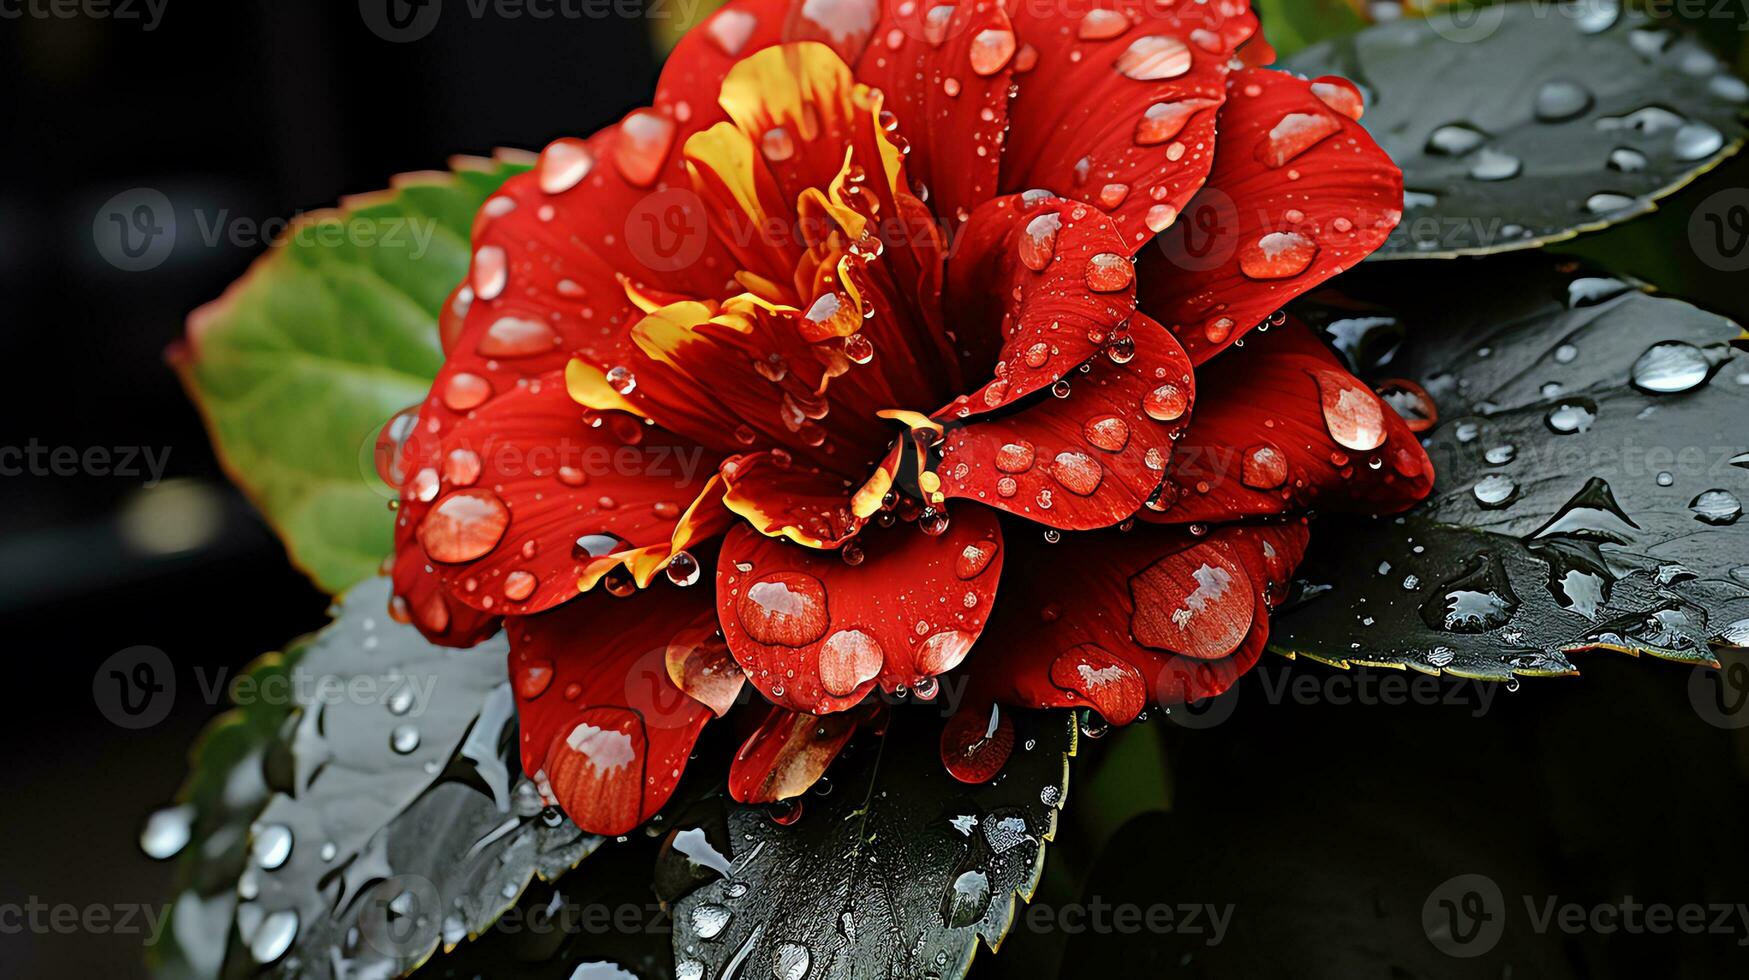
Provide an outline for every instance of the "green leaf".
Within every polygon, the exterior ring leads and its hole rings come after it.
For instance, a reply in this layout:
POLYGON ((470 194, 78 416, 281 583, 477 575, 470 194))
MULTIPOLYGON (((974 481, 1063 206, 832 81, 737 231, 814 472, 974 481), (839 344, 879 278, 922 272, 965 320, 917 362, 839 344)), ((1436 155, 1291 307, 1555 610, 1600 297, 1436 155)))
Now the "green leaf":
POLYGON ((1392 376, 1416 382, 1437 401, 1440 423, 1424 437, 1438 475, 1432 497, 1405 517, 1315 524, 1313 554, 1302 569, 1301 598, 1278 614, 1270 646, 1339 665, 1376 664, 1484 678, 1575 672, 1567 654, 1599 647, 1713 665, 1712 644, 1749 644, 1749 523, 1738 516, 1749 487, 1749 357, 1736 347, 1746 335, 1736 324, 1681 302, 1657 297, 1621 281, 1556 267, 1541 256, 1435 264, 1417 276, 1370 267, 1343 278, 1343 295, 1321 294, 1299 309, 1376 381, 1392 376))
MULTIPOLYGON (((981 939, 994 949, 1016 921, 1016 895, 1030 899, 1041 877, 1046 842, 1054 838, 1077 734, 1071 712, 1014 713, 1015 746, 1005 770, 990 784, 970 787, 953 779, 939 762, 939 723, 922 710, 897 710, 884 735, 855 741, 829 772, 830 793, 805 796, 798 820, 785 827, 774 823, 767 808, 724 804, 716 816, 692 826, 725 828, 714 836, 728 847, 718 862, 731 869, 673 902, 676 975, 720 977, 885 976, 963 977, 981 939)), ((676 849, 668 849, 658 867, 658 880, 683 878, 690 862, 676 849)))
POLYGON ((1453 257, 1534 247, 1638 216, 1740 148, 1745 85, 1698 42, 1637 12, 1620 12, 1612 0, 1579 0, 1575 3, 1510 3, 1385 24, 1304 50, 1281 66, 1311 76, 1336 73, 1354 80, 1369 97, 1364 124, 1405 173, 1406 203, 1402 224, 1374 258, 1453 257))
POLYGON ((284 542, 293 561, 323 588, 336 594, 372 575, 392 548, 392 525, 384 507, 392 495, 375 474, 370 451, 377 431, 394 413, 422 400, 442 361, 435 319, 449 292, 466 275, 472 219, 487 195, 527 163, 507 153, 494 160, 457 158, 453 173, 414 174, 397 179, 392 190, 347 200, 340 209, 302 216, 221 298, 190 315, 188 336, 169 356, 200 410, 229 476, 248 494, 284 542))
POLYGON ((1254 6, 1261 20, 1263 34, 1279 55, 1286 57, 1312 44, 1333 36, 1351 33, 1364 27, 1367 22, 1355 7, 1345 0, 1256 0, 1254 6))
POLYGON ((182 977, 398 975, 486 930, 535 878, 552 879, 573 867, 601 843, 540 803, 540 793, 519 771, 514 704, 504 670, 507 643, 500 636, 466 652, 438 647, 384 615, 389 583, 376 578, 349 591, 334 623, 281 661, 269 661, 232 688, 242 708, 217 726, 193 758, 198 768, 182 798, 198 830, 183 862, 171 925, 174 946, 159 957, 162 975, 182 977))

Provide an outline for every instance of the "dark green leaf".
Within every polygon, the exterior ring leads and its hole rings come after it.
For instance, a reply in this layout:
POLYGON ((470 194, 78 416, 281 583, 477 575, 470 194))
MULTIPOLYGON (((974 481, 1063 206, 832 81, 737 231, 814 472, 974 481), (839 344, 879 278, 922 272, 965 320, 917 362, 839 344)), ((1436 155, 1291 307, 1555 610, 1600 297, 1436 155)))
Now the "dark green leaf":
POLYGON ((1264 36, 1280 55, 1285 57, 1323 39, 1352 32, 1368 23, 1348 0, 1257 0, 1254 6, 1261 20, 1264 36))
POLYGON ((1404 518, 1317 524, 1301 602, 1279 614, 1270 643, 1275 649, 1340 664, 1384 664, 1479 677, 1573 672, 1567 653, 1590 648, 1624 649, 1691 663, 1713 663, 1710 644, 1749 644, 1749 522, 1737 517, 1749 485, 1749 357, 1732 345, 1745 335, 1732 322, 1612 279, 1551 270, 1547 259, 1529 258, 1443 263, 1416 277, 1371 268, 1343 279, 1345 298, 1318 297, 1301 309, 1377 380, 1388 375, 1418 382, 1437 400, 1441 422, 1425 439, 1439 476, 1431 499, 1404 518))
POLYGON ((485 930, 535 877, 553 878, 575 865, 601 842, 541 805, 539 792, 519 771, 514 707, 505 673, 505 642, 501 637, 466 651, 436 647, 384 614, 389 584, 375 578, 349 592, 335 623, 300 648, 296 661, 278 674, 283 683, 233 688, 238 702, 266 704, 281 719, 270 735, 258 724, 242 752, 200 752, 196 763, 231 768, 201 773, 189 785, 249 787, 249 806, 240 807, 204 792, 190 797, 198 826, 217 826, 228 846, 221 853, 206 844, 191 857, 192 874, 176 905, 174 928, 188 976, 284 976, 397 975, 485 930))
POLYGON ((191 315, 188 337, 171 355, 185 386, 200 407, 217 450, 233 480, 248 493, 283 540, 293 560, 323 588, 335 594, 374 574, 392 546, 392 524, 384 509, 391 495, 375 474, 370 451, 376 432, 394 413, 422 400, 442 360, 435 319, 450 290, 466 275, 472 219, 485 198, 511 174, 527 168, 523 162, 459 158, 454 173, 410 175, 397 180, 393 190, 349 200, 342 209, 302 217, 223 297, 191 315))
MULTIPOLYGON (((898 710, 884 736, 857 739, 830 771, 830 793, 805 796, 799 818, 788 827, 775 824, 766 808, 727 804, 726 812, 692 825, 723 841, 722 862, 731 870, 674 901, 674 946, 677 976, 818 977, 963 977, 981 939, 994 949, 1016 920, 1016 896, 1031 897, 1042 872, 1045 843, 1054 837, 1077 735, 1070 712, 1015 713, 1015 750, 1004 771, 990 784, 972 787, 955 781, 938 762, 939 725, 921 711, 898 710)), ((692 863, 677 849, 668 849, 658 867, 658 880, 673 880, 692 863)))
POLYGON ((1565 3, 1514 3, 1432 14, 1426 19, 1384 24, 1306 49, 1281 66, 1313 76, 1338 73, 1360 84, 1369 98, 1364 124, 1404 171, 1407 201, 1401 226, 1375 258, 1450 257, 1531 247, 1607 226, 1654 209, 1654 202, 1678 189, 1737 149, 1743 140, 1744 84, 1695 40, 1638 13, 1618 11, 1612 0, 1581 0, 1565 3))

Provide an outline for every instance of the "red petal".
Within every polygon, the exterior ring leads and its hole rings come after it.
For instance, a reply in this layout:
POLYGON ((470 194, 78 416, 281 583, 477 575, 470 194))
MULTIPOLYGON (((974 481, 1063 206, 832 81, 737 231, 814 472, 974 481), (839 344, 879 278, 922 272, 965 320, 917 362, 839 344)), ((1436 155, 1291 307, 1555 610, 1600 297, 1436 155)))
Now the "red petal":
POLYGON ((1234 48, 1257 28, 1247 2, 1233 1, 1135 5, 1112 0, 1065 0, 1061 4, 1014 4, 1011 13, 1019 39, 1037 52, 1035 68, 1017 75, 1019 93, 1010 109, 1012 123, 1003 160, 1002 186, 1007 192, 1039 187, 1105 208, 1117 219, 1128 254, 1136 252, 1179 212, 1208 175, 1215 142, 1216 110, 1226 96, 1223 87, 1234 48))
POLYGON ((725 486, 724 505, 745 519, 761 534, 784 537, 811 548, 835 548, 845 543, 867 523, 850 510, 854 486, 841 478, 810 466, 792 461, 780 451, 751 454, 727 461, 721 471, 725 486))
POLYGON ((1245 69, 1234 74, 1221 115, 1216 157, 1208 188, 1195 198, 1178 224, 1160 238, 1159 249, 1144 253, 1140 267, 1142 308, 1176 333, 1196 364, 1201 365, 1293 298, 1360 261, 1384 243, 1402 215, 1402 173, 1356 121, 1320 99, 1312 83, 1273 70, 1245 69))
POLYGON ((1205 365, 1198 373, 1199 397, 1196 412, 1173 454, 1163 513, 1145 513, 1146 520, 1173 523, 1234 520, 1241 517, 1295 513, 1310 510, 1381 514, 1402 511, 1424 498, 1433 486, 1433 467, 1409 425, 1348 371, 1302 324, 1292 322, 1252 337, 1246 346, 1205 365))
POLYGON ((1088 530, 1112 526, 1139 512, 1160 486, 1176 435, 1184 428, 1195 384, 1188 359, 1168 331, 1139 314, 1130 323, 1126 342, 1088 360, 1086 373, 1074 372, 1058 386, 1067 386, 1066 398, 1042 395, 1006 413, 979 418, 947 432, 938 469, 942 493, 950 497, 970 498, 1061 530, 1088 530))
POLYGON ((728 784, 732 797, 742 803, 772 803, 799 796, 813 786, 857 730, 883 709, 877 701, 847 712, 818 716, 772 707, 753 734, 744 743, 731 764, 728 784))
POLYGON ((981 631, 992 607, 1002 566, 1001 531, 993 511, 972 504, 956 508, 945 532, 932 537, 913 524, 867 531, 856 539, 854 556, 811 550, 737 526, 727 536, 718 565, 717 602, 720 621, 731 650, 758 689, 780 706, 816 714, 841 711, 858 703, 878 683, 885 689, 915 685, 956 666, 981 631))
POLYGON ((532 381, 492 400, 443 434, 435 454, 407 479, 400 518, 411 529, 453 598, 483 611, 512 614, 540 612, 570 598, 618 565, 627 565, 640 585, 649 581, 673 553, 721 531, 728 522, 714 495, 706 493, 719 460, 700 446, 621 415, 590 426, 556 374, 532 381))
POLYGON ((555 800, 582 830, 609 836, 625 834, 654 815, 670 797, 703 725, 713 717, 710 709, 680 691, 670 680, 664 659, 671 634, 708 626, 712 613, 706 593, 663 587, 623 599, 597 595, 544 614, 511 620, 506 627, 512 647, 508 665, 518 704, 523 765, 550 802, 555 800))
POLYGON ((911 147, 907 170, 929 189, 932 207, 950 229, 969 218, 973 210, 996 195, 1017 40, 1007 14, 998 5, 982 3, 938 5, 927 3, 888 3, 882 23, 857 66, 858 79, 888 94, 887 106, 911 147))
POLYGON ((1004 652, 971 664, 972 685, 965 702, 977 711, 991 699, 1029 707, 1093 707, 1112 723, 1127 724, 1151 701, 1167 705, 1217 694, 1253 665, 1267 637, 1269 607, 1284 596, 1287 578, 1302 555, 1308 534, 1302 524, 1227 527, 1200 538, 1141 525, 1132 531, 1066 536, 1058 546, 1016 541, 1026 567, 1047 567, 1051 574, 1022 577, 1010 582, 984 648, 1004 652))
POLYGON ((1048 196, 1015 194, 982 205, 964 230, 949 270, 949 302, 971 363, 995 363, 994 378, 977 391, 959 399, 944 412, 956 418, 993 411, 1062 379, 1110 342, 1135 310, 1133 269, 1113 221, 1096 208, 1048 196))

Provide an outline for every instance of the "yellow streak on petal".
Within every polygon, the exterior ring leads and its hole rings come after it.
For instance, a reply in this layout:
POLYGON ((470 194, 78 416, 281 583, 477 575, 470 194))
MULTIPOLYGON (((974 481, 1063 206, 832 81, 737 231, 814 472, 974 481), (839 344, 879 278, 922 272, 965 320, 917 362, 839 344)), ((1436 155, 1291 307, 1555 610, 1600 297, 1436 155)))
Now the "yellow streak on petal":
POLYGON ((608 383, 602 370, 580 359, 574 359, 567 364, 565 378, 567 391, 571 398, 579 404, 598 411, 622 411, 642 418, 647 416, 635 405, 627 400, 608 383))

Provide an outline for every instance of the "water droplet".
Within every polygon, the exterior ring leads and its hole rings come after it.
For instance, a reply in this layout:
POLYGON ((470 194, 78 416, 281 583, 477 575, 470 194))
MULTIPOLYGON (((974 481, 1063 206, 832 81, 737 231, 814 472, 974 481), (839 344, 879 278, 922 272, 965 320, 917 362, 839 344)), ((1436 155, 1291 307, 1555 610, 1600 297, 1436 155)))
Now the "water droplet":
POLYGON ((488 380, 476 374, 468 372, 456 372, 443 383, 442 398, 444 405, 454 411, 463 412, 473 409, 487 401, 494 392, 488 380))
POLYGON ((1295 232, 1273 232, 1242 248, 1239 257, 1241 272, 1249 278, 1261 280, 1285 278, 1298 275, 1306 270, 1318 254, 1319 248, 1310 238, 1295 232))
POLYGON ((1052 477, 1067 490, 1080 496, 1089 496, 1096 491, 1103 479, 1103 469, 1097 461, 1084 453, 1065 451, 1056 455, 1051 472, 1052 477))
POLYGON ((1241 481, 1245 486, 1262 490, 1272 490, 1281 486, 1287 480, 1288 466, 1286 458, 1276 447, 1268 445, 1257 445, 1247 451, 1242 461, 1241 481))
POLYGON ((1502 561, 1491 554, 1481 553, 1471 559, 1462 574, 1438 589, 1421 608, 1423 619, 1433 628, 1449 632, 1472 633, 1488 632, 1506 624, 1519 606, 1519 600, 1511 588, 1502 561))
POLYGON ((1451 124, 1437 128, 1430 134, 1426 148, 1427 152, 1433 155, 1452 156, 1460 156, 1470 152, 1481 146, 1486 140, 1486 135, 1475 128, 1466 124, 1451 124))
POLYGON ((1061 216, 1054 212, 1037 215, 1026 225, 1018 242, 1018 253, 1023 264, 1034 271, 1041 271, 1047 267, 1054 256, 1057 235, 1061 227, 1061 216))
POLYGON ((1613 192, 1601 192, 1592 195, 1586 199, 1586 207, 1589 212, 1600 215, 1614 213, 1632 207, 1636 204, 1636 199, 1630 196, 1613 192))
POLYGON ((855 629, 838 630, 826 638, 819 649, 818 672, 822 687, 829 693, 838 697, 847 697, 863 684, 874 679, 884 665, 884 652, 878 640, 868 633, 855 629))
POLYGON ((1167 422, 1174 421, 1182 417, 1189 406, 1189 397, 1185 390, 1176 384, 1166 383, 1155 388, 1144 397, 1142 406, 1147 415, 1158 421, 1167 422))
POLYGON ((1327 431, 1340 446, 1355 451, 1366 452, 1376 449, 1386 441, 1386 431, 1382 405, 1376 396, 1351 376, 1334 371, 1316 371, 1314 375, 1320 390, 1321 403, 1327 431))
POLYGON ((392 750, 398 754, 405 755, 410 754, 418 749, 421 741, 420 731, 416 727, 409 724, 403 724, 395 728, 391 733, 390 742, 392 750))
POLYGON ((1486 475, 1473 486, 1473 495, 1484 508, 1495 509, 1507 506, 1514 500, 1518 491, 1518 486, 1512 479, 1502 474, 1495 473, 1486 475))
POLYGON ((1095 9, 1089 11, 1084 15, 1077 28, 1077 37, 1082 40, 1107 40, 1120 36, 1130 28, 1132 22, 1119 10, 1095 9))
POLYGON ((808 948, 795 942, 783 942, 778 945, 773 956, 772 976, 774 980, 803 980, 810 966, 811 958, 808 948))
POLYGON ((1501 181, 1516 177, 1522 170, 1522 162, 1518 157, 1486 147, 1480 150, 1471 162, 1468 175, 1473 179, 1481 181, 1501 181))
POLYGON ((1008 473, 1022 473, 1031 468, 1035 460, 1035 447, 1029 442, 1021 441, 1005 444, 998 449, 995 459, 995 464, 998 470, 1008 473))
POLYGON ((1511 444, 1502 444, 1488 448, 1483 455, 1486 462, 1492 465, 1505 465, 1512 462, 1516 457, 1516 447, 1511 444))
POLYGON ((969 48, 969 61, 974 73, 980 76, 991 76, 1002 70, 1009 62, 1016 50, 1016 38, 1012 31, 1004 28, 982 30, 972 38, 969 48))
POLYGON ((500 498, 489 490, 470 489, 454 492, 437 503, 425 517, 420 526, 418 536, 429 557, 435 561, 452 564, 475 560, 491 552, 501 539, 510 520, 509 511, 500 498))
POLYGON ((190 803, 157 810, 148 817, 140 836, 140 847, 147 856, 156 860, 166 860, 180 853, 191 839, 195 808, 190 803))
POLYGON ((1545 122, 1557 122, 1573 118, 1583 113, 1592 105, 1593 99, 1591 93, 1579 83, 1566 79, 1555 79, 1543 84, 1535 96, 1534 107, 1537 118, 1545 122))
POLYGON ((1637 359, 1632 368, 1630 378, 1635 387, 1650 393, 1667 394, 1689 391, 1705 382, 1714 367, 1703 351, 1690 344, 1677 341, 1668 341, 1652 345, 1637 359))
POLYGON ((955 574, 960 580, 970 580, 983 573, 997 554, 999 547, 998 543, 991 539, 982 539, 976 542, 965 545, 960 554, 956 559, 955 574))
POLYGON ((476 346, 477 352, 487 358, 518 358, 551 353, 561 341, 557 333, 544 321, 507 315, 498 319, 489 326, 476 346))
POLYGON ((693 908, 690 915, 691 924, 695 933, 702 939, 711 940, 720 935, 732 919, 732 912, 725 906, 713 903, 704 903, 693 908))
POLYGON ((1587 399, 1578 399, 1562 403, 1550 411, 1545 418, 1546 425, 1557 434, 1585 433, 1597 419, 1595 404, 1587 399))
POLYGON ((688 551, 679 551, 671 556, 665 566, 665 574, 672 584, 684 587, 693 585, 699 580, 701 573, 700 563, 688 551))
POLYGON ((1678 159, 1687 162, 1697 161, 1712 156, 1723 148, 1725 141, 1721 132, 1708 124, 1699 121, 1686 123, 1678 129, 1674 138, 1674 151, 1678 159))
POLYGON ((737 603, 737 613, 742 625, 753 639, 764 644, 797 647, 812 643, 824 634, 828 624, 825 588, 818 578, 799 572, 783 572, 772 574, 748 587, 737 603))
POLYGON ((971 925, 981 920, 987 911, 991 894, 991 888, 987 875, 982 871, 974 869, 962 872, 954 880, 943 904, 943 918, 949 928, 959 928, 971 925))
POLYGON ((1742 514, 1742 505, 1738 498, 1728 490, 1720 489, 1711 489, 1701 493, 1690 502, 1690 508, 1701 522, 1716 526, 1726 526, 1734 524, 1742 514))
POLYGON ((796 151, 795 140, 787 128, 779 125, 768 130, 762 135, 760 143, 761 154, 766 160, 779 163, 792 159, 796 151))
POLYGON ((296 938, 299 926, 299 917, 297 911, 290 909, 281 909, 268 914, 261 920, 249 942, 249 950, 252 957, 259 964, 266 965, 276 962, 289 950, 296 938))
POLYGON ((1150 35, 1137 38, 1115 62, 1115 66, 1122 75, 1131 79, 1145 81, 1163 80, 1180 76, 1188 72, 1192 65, 1192 53, 1186 44, 1174 37, 1163 35, 1150 35))
POLYGON ((1611 169, 1625 173, 1636 173, 1644 170, 1648 166, 1648 161, 1644 154, 1637 150, 1626 147, 1613 149, 1608 158, 1608 165, 1611 169))
POLYGON ((595 159, 582 139, 562 138, 548 145, 541 155, 536 167, 539 186, 544 193, 551 195, 561 194, 573 188, 590 173, 595 159))
POLYGON ((1115 253, 1098 253, 1089 260, 1085 274, 1085 280, 1089 288, 1096 292, 1114 292, 1125 288, 1130 285, 1134 278, 1134 266, 1129 258, 1115 253))
POLYGON ((1090 444, 1101 450, 1114 453, 1122 451, 1127 445, 1130 435, 1129 425, 1120 417, 1115 415, 1105 415, 1090 420, 1084 425, 1083 436, 1090 444))

